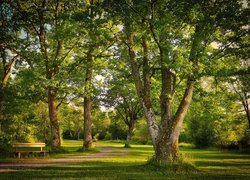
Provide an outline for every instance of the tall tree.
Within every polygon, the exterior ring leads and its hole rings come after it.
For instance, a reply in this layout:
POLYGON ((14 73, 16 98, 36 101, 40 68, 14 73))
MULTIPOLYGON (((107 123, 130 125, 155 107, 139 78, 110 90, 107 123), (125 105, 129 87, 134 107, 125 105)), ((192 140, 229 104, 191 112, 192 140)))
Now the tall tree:
POLYGON ((16 18, 16 13, 11 7, 7 0, 0 3, 0 134, 2 130, 2 121, 5 117, 4 118, 5 102, 6 98, 5 93, 9 80, 10 80, 11 72, 16 63, 17 60, 20 59, 19 51, 18 47, 22 44, 20 36, 20 32, 21 26, 18 22, 16 18))
POLYGON ((110 68, 111 74, 112 74, 110 79, 107 83, 110 85, 108 87, 109 89, 105 94, 103 102, 109 109, 110 107, 115 108, 115 109, 119 116, 124 122, 127 126, 127 135, 125 143, 125 147, 130 147, 130 140, 131 140, 135 125, 136 122, 141 115, 141 111, 142 109, 139 103, 138 99, 135 95, 136 91, 135 87, 131 78, 131 74, 127 65, 122 56, 121 58, 117 59, 118 61, 113 60, 113 62, 110 68))
POLYGON ((144 111, 154 147, 156 162, 172 159, 178 159, 178 139, 183 122, 192 99, 195 82, 204 73, 205 67, 212 68, 211 64, 216 63, 216 60, 222 57, 214 57, 216 53, 213 49, 212 42, 220 43, 218 36, 224 37, 223 42, 222 51, 225 52, 235 41, 238 36, 246 36, 246 32, 242 34, 238 29, 242 29, 247 23, 247 11, 242 5, 240 1, 187 1, 144 1, 140 2, 132 1, 115 2, 120 6, 115 6, 116 10, 122 13, 121 20, 124 24, 124 41, 128 49, 131 68, 139 99, 144 111), (153 75, 160 74, 161 84, 161 91, 159 95, 159 102, 161 110, 161 120, 159 124, 156 120, 156 115, 151 96, 151 84, 153 75), (154 42, 157 48, 157 53, 155 56, 150 51, 148 44, 154 42), (176 109, 173 105, 176 100, 174 98, 177 91, 179 95, 182 91, 182 96, 176 109), (139 42, 141 42, 142 59, 138 49, 140 48, 139 42), (178 84, 184 86, 185 90, 182 89, 178 84))
POLYGON ((96 89, 94 80, 96 75, 98 75, 106 65, 107 61, 105 60, 110 56, 108 50, 114 43, 114 37, 113 33, 114 29, 102 7, 101 1, 91 0, 81 3, 82 5, 82 9, 76 13, 75 17, 77 22, 79 23, 84 32, 82 35, 82 41, 80 41, 80 47, 78 50, 78 54, 82 59, 82 63, 84 63, 85 70, 84 79, 84 139, 83 148, 90 148, 92 145, 92 116, 91 118, 92 105, 95 94, 96 89))
POLYGON ((67 1, 60 1, 52 2, 44 0, 38 0, 34 1, 16 1, 11 4, 19 13, 19 20, 25 24, 23 31, 28 35, 23 35, 29 40, 32 45, 30 52, 33 52, 33 67, 37 69, 40 74, 44 82, 41 84, 47 92, 47 97, 51 130, 51 148, 57 148, 61 146, 59 123, 57 108, 61 104, 58 98, 58 94, 64 94, 60 92, 67 81, 67 73, 62 69, 70 63, 70 55, 78 41, 78 37, 74 30, 78 26, 72 22, 69 24, 69 17, 72 9, 70 9, 71 4, 67 1))

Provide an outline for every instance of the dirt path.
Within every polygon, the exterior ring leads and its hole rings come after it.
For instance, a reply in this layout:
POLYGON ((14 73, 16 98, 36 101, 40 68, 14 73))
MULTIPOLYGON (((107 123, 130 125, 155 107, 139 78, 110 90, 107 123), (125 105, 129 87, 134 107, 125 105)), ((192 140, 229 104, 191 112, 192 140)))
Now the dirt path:
POLYGON ((0 163, 0 172, 13 171, 18 170, 18 168, 28 168, 44 167, 49 166, 70 164, 88 161, 93 161, 100 160, 114 156, 119 156, 127 154, 127 150, 125 149, 123 149, 111 147, 105 146, 107 147, 101 147, 101 152, 85 155, 71 156, 63 158, 49 159, 41 159, 41 162, 39 158, 37 161, 31 160, 30 161, 25 159, 25 161, 20 161, 9 163, 0 163))

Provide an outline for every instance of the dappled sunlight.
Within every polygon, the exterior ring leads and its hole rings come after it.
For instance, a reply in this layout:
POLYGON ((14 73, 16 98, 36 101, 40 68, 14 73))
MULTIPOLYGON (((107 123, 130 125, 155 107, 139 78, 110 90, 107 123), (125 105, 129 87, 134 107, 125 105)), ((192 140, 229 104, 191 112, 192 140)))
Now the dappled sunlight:
MULTIPOLYGON (((86 152, 82 153, 73 151, 61 154, 56 154, 48 158, 40 161, 57 162, 40 166, 36 163, 37 159, 25 159, 26 163, 33 162, 30 166, 19 168, 21 167, 6 168, 1 171, 1 173, 7 180, 15 177, 36 178, 88 178, 115 179, 120 178, 129 179, 132 177, 136 179, 153 179, 156 177, 165 179, 167 177, 170 179, 175 179, 178 173, 178 178, 185 179, 197 179, 204 178, 213 179, 216 177, 224 178, 225 177, 232 177, 237 178, 250 177, 250 155, 244 154, 237 152, 225 152, 213 150, 209 150, 195 149, 190 146, 183 147, 181 151, 184 159, 195 164, 199 171, 195 172, 169 172, 162 171, 152 166, 145 165, 146 163, 153 154, 153 147, 149 145, 132 145, 132 148, 123 148, 123 143, 104 141, 98 141, 95 146, 100 148, 100 152, 86 152)), ((64 141, 65 148, 69 148, 69 151, 73 147, 78 147, 80 145, 79 141, 68 141, 64 141)))

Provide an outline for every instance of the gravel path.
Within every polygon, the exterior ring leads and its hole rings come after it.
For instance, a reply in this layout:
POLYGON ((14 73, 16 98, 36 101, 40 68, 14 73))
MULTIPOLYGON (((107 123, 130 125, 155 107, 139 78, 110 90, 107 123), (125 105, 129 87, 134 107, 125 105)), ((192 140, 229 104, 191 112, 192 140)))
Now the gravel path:
POLYGON ((93 161, 100 160, 114 156, 119 156, 127 154, 127 150, 125 149, 123 149, 111 147, 105 146, 107 147, 101 147, 101 151, 100 152, 86 155, 70 156, 70 157, 51 159, 41 159, 41 162, 39 158, 37 161, 31 160, 30 161, 26 159, 24 160, 26 161, 20 161, 9 163, 0 163, 0 172, 13 171, 19 170, 17 169, 20 168, 28 168, 44 167, 49 166, 70 164, 88 161, 93 161))

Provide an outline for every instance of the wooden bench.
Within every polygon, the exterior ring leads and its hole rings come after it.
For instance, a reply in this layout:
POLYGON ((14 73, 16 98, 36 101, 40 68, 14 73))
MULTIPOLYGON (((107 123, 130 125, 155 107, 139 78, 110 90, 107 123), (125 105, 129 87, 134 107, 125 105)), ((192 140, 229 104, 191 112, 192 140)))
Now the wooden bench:
POLYGON ((14 143, 13 146, 14 149, 15 147, 15 154, 17 154, 19 159, 21 157, 21 153, 22 153, 29 152, 27 153, 37 152, 42 153, 45 158, 45 156, 47 151, 43 149, 46 146, 45 143, 14 143))

